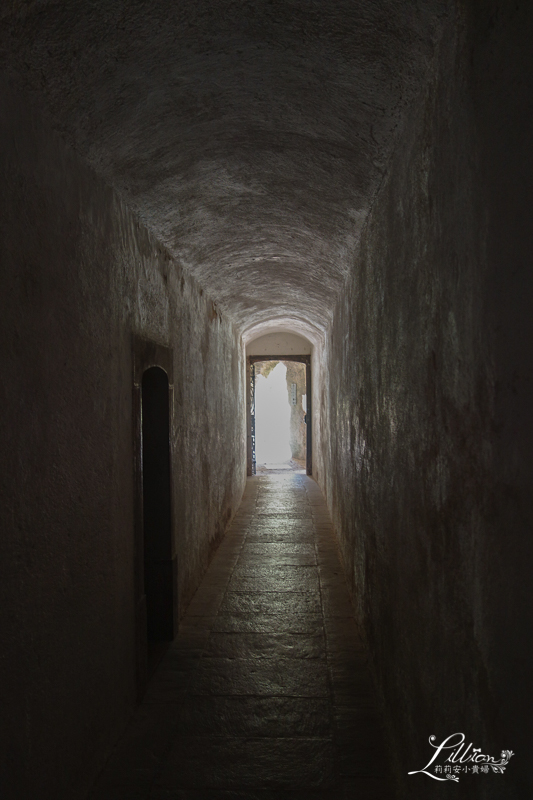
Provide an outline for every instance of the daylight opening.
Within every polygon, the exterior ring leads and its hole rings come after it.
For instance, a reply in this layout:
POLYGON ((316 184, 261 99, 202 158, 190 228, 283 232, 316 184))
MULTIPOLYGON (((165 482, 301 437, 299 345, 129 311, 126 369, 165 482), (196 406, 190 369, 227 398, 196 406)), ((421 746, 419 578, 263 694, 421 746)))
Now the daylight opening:
POLYGON ((306 453, 305 399, 306 383, 305 364, 292 362, 264 361, 255 363, 255 433, 256 463, 258 471, 265 470, 288 470, 305 471, 306 453))

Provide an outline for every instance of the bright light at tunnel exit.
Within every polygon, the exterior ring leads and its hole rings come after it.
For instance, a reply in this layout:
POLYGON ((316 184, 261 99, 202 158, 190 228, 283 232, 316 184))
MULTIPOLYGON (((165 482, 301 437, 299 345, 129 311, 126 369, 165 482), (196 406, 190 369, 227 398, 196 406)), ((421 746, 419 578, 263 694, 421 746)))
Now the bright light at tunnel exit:
POLYGON ((266 378, 262 375, 256 376, 255 391, 255 422, 256 444, 256 463, 261 464, 282 464, 288 462, 292 455, 289 442, 290 434, 290 408, 286 380, 287 367, 281 361, 266 378))

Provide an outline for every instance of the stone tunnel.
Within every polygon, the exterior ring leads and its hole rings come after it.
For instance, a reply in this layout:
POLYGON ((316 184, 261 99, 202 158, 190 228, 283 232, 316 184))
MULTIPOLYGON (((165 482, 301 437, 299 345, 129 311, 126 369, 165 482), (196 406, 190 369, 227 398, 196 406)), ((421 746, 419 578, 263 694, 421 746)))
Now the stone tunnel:
POLYGON ((1 703, 0 794, 3 800, 350 800, 420 799, 521 800, 533 796, 531 699, 533 688, 532 394, 533 5, 525 0, 340 0, 334 4, 315 0, 91 0, 5 0, 0 11, 1 451, 1 703), (309 376, 307 474, 251 475, 250 365, 254 355, 304 359, 309 376), (431 762, 438 744, 463 734, 462 762, 457 737, 431 762))

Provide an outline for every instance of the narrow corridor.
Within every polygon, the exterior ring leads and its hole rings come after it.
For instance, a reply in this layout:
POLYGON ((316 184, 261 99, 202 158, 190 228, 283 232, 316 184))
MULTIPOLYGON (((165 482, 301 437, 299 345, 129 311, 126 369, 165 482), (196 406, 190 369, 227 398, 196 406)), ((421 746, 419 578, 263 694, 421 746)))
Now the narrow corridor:
POLYGON ((317 484, 305 475, 292 473, 249 478, 242 504, 184 618, 178 636, 161 662, 144 700, 91 794, 91 800, 317 800, 391 800, 394 795, 387 778, 387 763, 379 715, 362 642, 358 635, 327 509, 317 484))

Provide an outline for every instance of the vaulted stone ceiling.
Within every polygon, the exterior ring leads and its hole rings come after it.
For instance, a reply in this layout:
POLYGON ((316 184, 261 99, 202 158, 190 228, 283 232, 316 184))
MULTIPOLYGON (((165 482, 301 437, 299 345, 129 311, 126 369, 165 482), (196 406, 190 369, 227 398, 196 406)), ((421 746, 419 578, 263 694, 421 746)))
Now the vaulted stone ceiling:
POLYGON ((2 59, 45 96, 58 129, 136 209, 145 223, 188 271, 194 275, 244 331, 267 321, 278 325, 291 318, 292 326, 308 334, 325 329, 347 270, 352 266, 359 232, 412 99, 423 83, 445 13, 445 2, 434 0, 237 0, 82 0, 78 1, 10 0, 2 8, 2 59))

